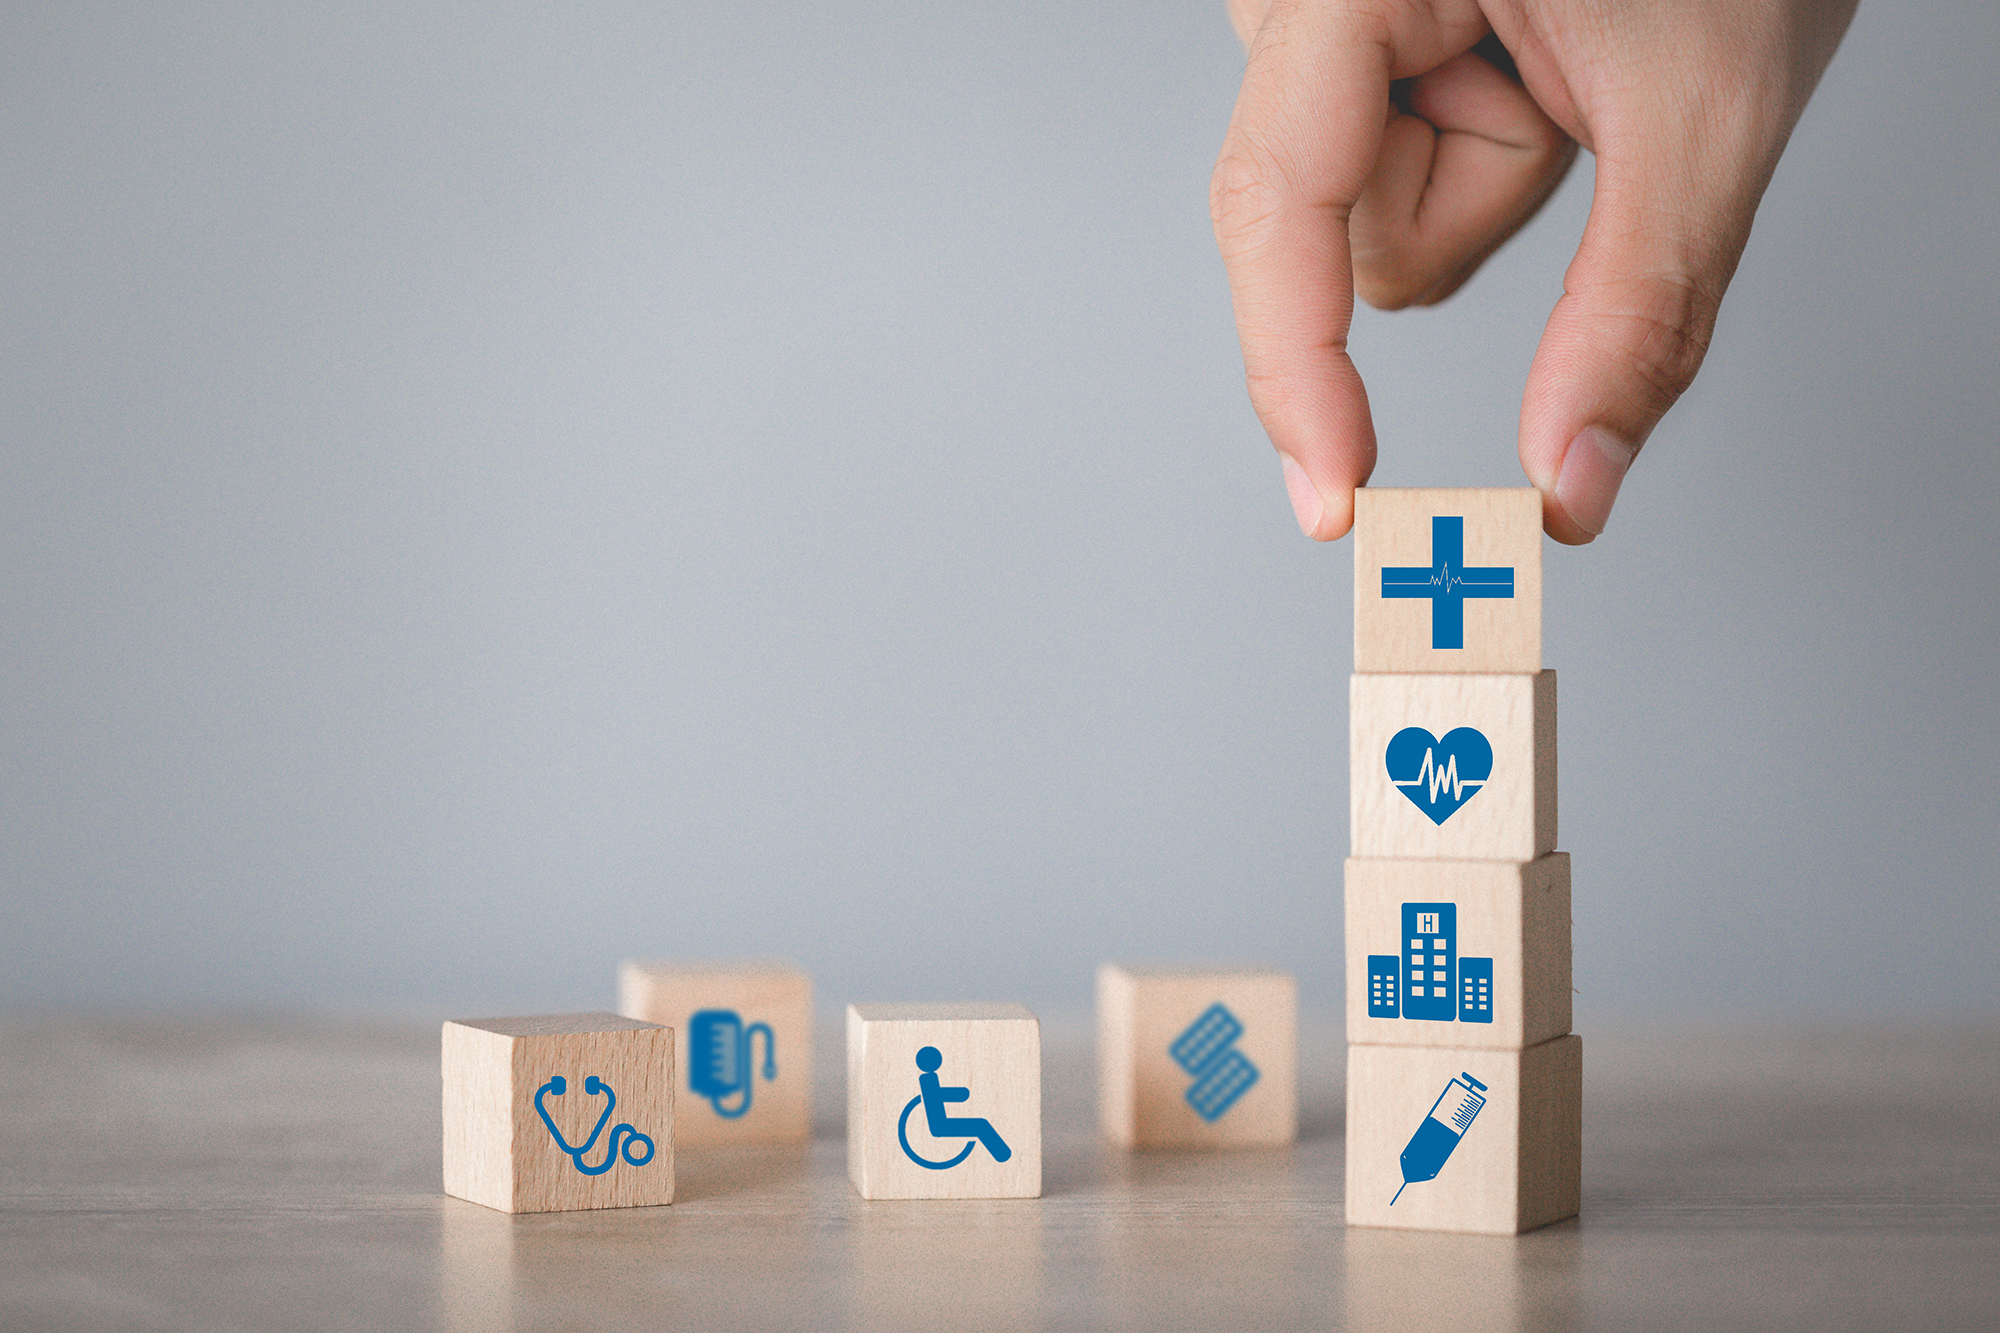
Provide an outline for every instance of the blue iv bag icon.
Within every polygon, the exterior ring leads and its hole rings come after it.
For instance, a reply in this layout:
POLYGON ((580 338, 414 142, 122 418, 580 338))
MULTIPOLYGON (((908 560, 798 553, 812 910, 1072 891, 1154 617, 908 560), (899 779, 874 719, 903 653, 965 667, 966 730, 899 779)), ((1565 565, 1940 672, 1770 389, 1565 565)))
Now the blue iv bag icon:
POLYGON ((755 1072, 752 1062, 753 1037, 763 1036, 762 1079, 772 1082, 776 1075, 773 1031, 767 1023, 759 1022, 745 1026, 739 1014, 731 1010, 710 1009, 694 1012, 688 1023, 688 1073, 690 1090, 709 1101, 717 1115, 731 1119, 740 1118, 752 1108, 755 1072), (733 1107, 724 1103, 732 1097, 741 1098, 733 1107))
POLYGON ((1409 1183, 1434 1180, 1487 1101, 1487 1086, 1467 1072, 1450 1080, 1399 1158, 1404 1182, 1390 1202, 1392 1207, 1409 1183))

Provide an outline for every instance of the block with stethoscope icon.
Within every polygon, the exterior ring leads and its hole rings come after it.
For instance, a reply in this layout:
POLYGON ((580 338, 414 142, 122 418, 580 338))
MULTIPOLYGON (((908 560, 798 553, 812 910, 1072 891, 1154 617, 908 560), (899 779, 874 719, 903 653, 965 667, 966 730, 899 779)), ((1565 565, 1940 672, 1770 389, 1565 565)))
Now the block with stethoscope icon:
POLYGON ((719 1144, 805 1142, 811 1138, 813 1023, 811 978, 801 969, 781 962, 626 962, 619 969, 619 1012, 673 1028, 678 1069, 676 1143, 683 1147, 719 1144))
POLYGON ((1513 1235, 1575 1215, 1579 1209, 1581 1146, 1581 1039, 1571 1034, 1522 1049, 1351 1044, 1348 1051, 1345 1212, 1350 1225, 1513 1235))
POLYGON ((505 1212, 538 1212, 670 1204, 674 1197, 674 1033, 667 1027, 605 1013, 455 1020, 442 1025, 444 1187, 446 1193, 505 1212))
POLYGON ((850 1004, 847 1009, 848 1169, 856 1189, 866 1199, 1035 1198, 1041 1193, 1041 1086, 1039 1022, 1023 1005, 1004 1003, 850 1004))

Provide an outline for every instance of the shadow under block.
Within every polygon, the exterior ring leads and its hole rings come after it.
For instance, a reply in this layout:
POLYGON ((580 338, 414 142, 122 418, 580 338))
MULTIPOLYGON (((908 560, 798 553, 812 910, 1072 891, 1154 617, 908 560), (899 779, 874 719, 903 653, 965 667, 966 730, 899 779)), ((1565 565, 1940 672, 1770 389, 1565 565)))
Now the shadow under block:
POLYGON ((1535 489, 1402 489, 1365 487, 1355 493, 1355 671, 1365 673, 1534 673, 1542 668, 1542 501, 1535 489))
POLYGON ((1097 1044, 1100 1125, 1111 1141, 1128 1148, 1225 1148, 1291 1144, 1297 1134, 1297 987, 1291 974, 1253 968, 1133 967, 1106 962, 1097 973, 1097 1044))
POLYGON ((1516 1050, 1569 1033, 1572 1020, 1571 888, 1569 853, 1555 852, 1532 862, 1390 860, 1351 858, 1345 864, 1346 1024, 1349 1041, 1383 1044, 1516 1050))
POLYGON ((1512 1235, 1578 1214, 1580 1199, 1582 1039, 1571 1035, 1516 1051, 1352 1043, 1348 1050, 1345 1220, 1351 1225, 1512 1235))
POLYGON ((601 1013, 447 1021, 442 1028, 443 1170, 445 1193, 505 1212, 541 1212, 670 1204, 674 1197, 673 1032, 662 1026, 601 1013))
POLYGON ((1555 849, 1557 838, 1556 676, 1552 670, 1529 675, 1357 675, 1350 677, 1350 767, 1351 849, 1355 857, 1531 861, 1555 849))
POLYGON ((619 972, 619 1010, 623 1015, 672 1027, 679 1072, 674 1137, 679 1146, 807 1141, 810 1137, 813 1031, 811 980, 804 971, 780 963, 624 962, 619 972))
POLYGON ((976 1199, 1040 1197, 1042 1168, 1040 1030, 1037 1018, 1021 1004, 850 1004, 847 1010, 848 1115, 848 1169, 856 1189, 866 1199, 976 1199), (953 1122, 940 1134, 932 1134, 933 1119, 953 1122))

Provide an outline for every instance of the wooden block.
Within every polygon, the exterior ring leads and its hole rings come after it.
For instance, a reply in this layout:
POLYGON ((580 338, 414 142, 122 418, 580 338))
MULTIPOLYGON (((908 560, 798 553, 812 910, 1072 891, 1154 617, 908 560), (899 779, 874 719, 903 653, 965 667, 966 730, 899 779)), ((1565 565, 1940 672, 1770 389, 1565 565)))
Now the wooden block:
POLYGON ((1557 837, 1556 676, 1551 670, 1531 675, 1356 675, 1351 677, 1350 756, 1351 853, 1363 858, 1531 861, 1555 849, 1557 837))
POLYGON ((1541 670, 1541 497, 1535 489, 1362 489, 1355 494, 1355 671, 1366 673, 1532 673, 1541 670))
POLYGON ((670 1026, 675 1032, 676 1068, 684 1071, 677 1099, 674 1134, 677 1146, 807 1141, 810 1137, 813 1020, 810 976, 783 963, 626 962, 619 969, 619 1010, 624 1015, 670 1026))
POLYGON ((673 1032, 665 1027, 605 1013, 452 1020, 442 1030, 444 1188, 448 1194, 506 1212, 538 1212, 669 1204, 674 1198, 673 1032))
POLYGON ((862 1197, 870 1199, 979 1198, 1034 1198, 1041 1192, 1040 1024, 1031 1012, 1019 1004, 850 1004, 847 1013, 849 1175, 862 1197))
POLYGON ((1532 862, 1349 859, 1346 863, 1345 915, 1348 1037, 1353 1042, 1514 1050, 1569 1033, 1572 1016, 1570 858, 1557 851, 1532 862))
POLYGON ((1247 1147, 1291 1144, 1297 1133, 1297 995, 1295 978, 1283 972, 1258 968, 1136 967, 1106 963, 1097 972, 1097 1008, 1100 1123, 1106 1135, 1123 1147, 1247 1147))
POLYGON ((1346 1215, 1349 1225, 1512 1235, 1578 1214, 1580 1198, 1581 1108, 1581 1039, 1573 1034, 1517 1051, 1351 1043, 1348 1053, 1346 1215))

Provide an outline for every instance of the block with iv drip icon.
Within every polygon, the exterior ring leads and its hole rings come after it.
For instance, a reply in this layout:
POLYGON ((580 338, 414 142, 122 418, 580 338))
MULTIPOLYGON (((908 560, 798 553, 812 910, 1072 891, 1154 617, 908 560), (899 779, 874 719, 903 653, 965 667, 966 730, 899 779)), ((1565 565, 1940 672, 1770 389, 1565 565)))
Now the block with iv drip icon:
POLYGON ((795 966, 772 962, 626 962, 619 970, 620 1012, 674 1027, 682 1077, 677 1140, 681 1146, 805 1141, 809 1136, 813 1022, 810 978, 795 966))

